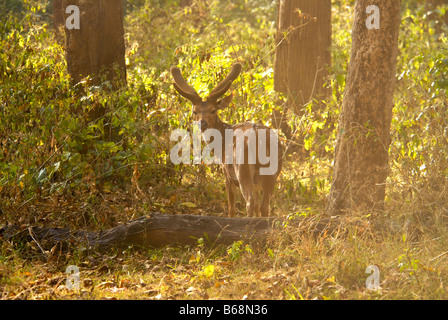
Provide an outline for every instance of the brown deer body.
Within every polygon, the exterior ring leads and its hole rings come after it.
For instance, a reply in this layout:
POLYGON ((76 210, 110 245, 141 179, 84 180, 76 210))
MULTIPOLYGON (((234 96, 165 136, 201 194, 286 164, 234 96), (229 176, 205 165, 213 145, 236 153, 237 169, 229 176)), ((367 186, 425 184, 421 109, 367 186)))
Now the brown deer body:
POLYGON ((226 133, 230 131, 234 135, 222 145, 220 160, 225 177, 229 211, 229 215, 233 217, 235 213, 236 187, 239 187, 246 203, 247 216, 269 216, 270 210, 270 198, 274 190, 276 180, 281 170, 282 162, 282 147, 276 134, 270 128, 260 124, 247 123, 232 125, 223 122, 217 115, 217 111, 226 108, 231 103, 233 96, 229 95, 218 101, 228 90, 233 81, 238 77, 242 68, 240 64, 235 64, 228 76, 213 89, 205 101, 197 93, 185 80, 178 68, 172 68, 171 72, 174 80, 174 87, 178 93, 192 102, 194 119, 198 121, 202 132, 206 133, 208 128, 218 130, 222 137, 226 137, 226 133), (260 157, 260 152, 255 152, 261 148, 266 152, 271 161, 275 162, 273 167, 260 157), (259 191, 263 191, 263 201, 259 201, 259 191), (226 153, 229 149, 231 154, 226 153), (243 153, 244 159, 240 158, 243 153), (239 159, 244 161, 236 161, 239 159))

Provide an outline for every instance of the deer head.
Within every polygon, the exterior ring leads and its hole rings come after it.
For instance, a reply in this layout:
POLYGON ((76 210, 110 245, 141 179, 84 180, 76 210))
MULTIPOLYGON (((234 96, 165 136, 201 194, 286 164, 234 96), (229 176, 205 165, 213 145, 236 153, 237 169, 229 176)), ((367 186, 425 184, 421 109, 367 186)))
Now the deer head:
POLYGON ((226 108, 231 103, 233 96, 229 95, 221 99, 220 99, 229 89, 232 83, 239 75, 242 69, 242 65, 238 63, 233 65, 231 70, 227 77, 218 84, 210 93, 208 97, 204 100, 201 98, 194 88, 189 85, 183 77, 179 68, 173 67, 171 71, 174 81, 173 85, 178 93, 192 102, 193 106, 193 114, 194 120, 199 122, 201 130, 204 131, 210 128, 216 128, 217 123, 220 121, 217 115, 217 111, 226 108))

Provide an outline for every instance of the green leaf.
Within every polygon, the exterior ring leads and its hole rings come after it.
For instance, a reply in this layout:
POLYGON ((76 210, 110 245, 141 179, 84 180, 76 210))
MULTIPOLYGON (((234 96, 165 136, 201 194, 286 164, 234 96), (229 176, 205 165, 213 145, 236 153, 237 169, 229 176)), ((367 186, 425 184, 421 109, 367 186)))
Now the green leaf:
POLYGON ((182 206, 184 206, 190 208, 196 208, 197 206, 197 205, 191 202, 185 202, 180 204, 182 206))
POLYGON ((207 278, 211 278, 213 276, 214 272, 214 265, 210 264, 211 265, 208 265, 203 268, 203 272, 204 274, 207 278))

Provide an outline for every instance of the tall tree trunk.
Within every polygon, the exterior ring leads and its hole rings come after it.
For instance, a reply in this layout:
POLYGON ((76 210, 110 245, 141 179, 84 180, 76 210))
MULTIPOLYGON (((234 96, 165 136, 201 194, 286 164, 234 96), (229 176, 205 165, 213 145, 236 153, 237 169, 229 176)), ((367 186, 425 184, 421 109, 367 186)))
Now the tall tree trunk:
POLYGON ((333 215, 355 210, 381 209, 384 204, 387 177, 389 169, 388 164, 388 150, 391 140, 390 136, 396 69, 396 63, 398 52, 398 39, 401 11, 401 0, 357 0, 355 6, 355 19, 353 28, 351 58, 348 72, 346 88, 339 120, 339 131, 335 154, 334 178, 327 205, 327 211, 333 215), (366 22, 372 15, 365 10, 371 5, 375 5, 379 8, 380 18, 380 29, 367 28, 366 22))
POLYGON ((287 94, 290 100, 289 106, 294 108, 297 113, 302 107, 313 98, 323 97, 329 94, 328 86, 323 87, 328 74, 328 69, 331 64, 331 55, 330 51, 331 41, 331 0, 280 0, 275 62, 274 85, 275 90, 287 94))
POLYGON ((125 83, 126 79, 125 52, 123 18, 123 5, 122 0, 62 0, 65 19, 70 15, 64 12, 69 5, 75 5, 79 7, 80 13, 80 29, 71 29, 65 28, 66 36, 66 55, 68 72, 71 76, 74 83, 78 82, 83 78, 89 75, 93 77, 93 84, 99 84, 102 80, 107 80, 111 82, 114 89, 125 83))
POLYGON ((55 34, 57 42, 62 45, 65 41, 65 35, 64 31, 65 23, 64 18, 65 14, 65 10, 63 7, 63 0, 53 0, 52 3, 52 10, 53 26, 55 30, 55 34))
MULTIPOLYGON (((331 41, 331 0, 280 0, 279 7, 277 33, 277 42, 274 66, 274 88, 277 92, 281 92, 286 96, 286 101, 278 101, 279 108, 272 113, 272 121, 274 128, 281 129, 288 139, 297 140, 292 135, 286 115, 289 111, 296 114, 302 114, 304 105, 312 99, 322 100, 331 93, 328 86, 323 87, 331 64, 331 55, 330 51, 331 41)), ((290 145, 294 149, 294 145, 290 145)))
MULTIPOLYGON (((444 16, 440 18, 437 13, 433 13, 428 15, 428 18, 437 22, 436 27, 437 34, 438 33, 442 32, 442 27, 441 23, 445 23, 448 27, 448 12, 445 12, 444 16)), ((428 11, 433 10, 435 10, 438 6, 447 5, 448 5, 448 0, 427 0, 427 6, 428 11)))
POLYGON ((182 7, 190 6, 192 1, 190 0, 180 0, 179 2, 179 6, 182 7))

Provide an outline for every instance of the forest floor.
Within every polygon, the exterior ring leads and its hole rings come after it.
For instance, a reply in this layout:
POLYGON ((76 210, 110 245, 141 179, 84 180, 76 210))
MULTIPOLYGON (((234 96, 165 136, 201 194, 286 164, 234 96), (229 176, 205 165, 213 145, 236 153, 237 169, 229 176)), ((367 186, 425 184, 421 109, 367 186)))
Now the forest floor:
MULTIPOLYGON (((448 264, 446 246, 448 235, 446 227, 435 227, 430 221, 421 222, 418 218, 402 222, 386 217, 353 216, 341 219, 337 228, 332 232, 324 232, 316 236, 311 230, 316 221, 324 216, 322 209, 308 209, 296 215, 290 215, 287 219, 302 219, 294 227, 286 225, 272 234, 262 247, 239 241, 229 246, 208 246, 205 238, 198 239, 195 246, 169 246, 162 248, 128 248, 124 250, 115 249, 105 252, 94 251, 83 247, 77 247, 68 251, 58 251, 56 247, 49 250, 42 249, 37 241, 25 242, 0 240, 0 299, 151 299, 155 300, 176 299, 413 299, 447 299, 446 283, 448 275, 448 264), (374 290, 367 288, 366 280, 373 280, 374 290), (79 277, 75 277, 68 266, 75 266, 79 277), (366 270, 370 266, 377 266, 376 271, 366 270)), ((67 216, 67 212, 80 219, 105 219, 104 229, 144 214, 145 206, 136 206, 136 198, 120 193, 108 193, 100 196, 98 202, 86 209, 86 204, 71 204, 53 211, 52 215, 67 216)), ((195 203, 167 197, 165 203, 153 204, 166 214, 187 213, 206 214, 195 203)), ((39 211, 52 210, 49 199, 33 209, 35 213, 39 211)), ((278 216, 282 214, 278 201, 274 203, 278 216)), ((43 217, 40 222, 45 222, 47 218, 43 217)))

